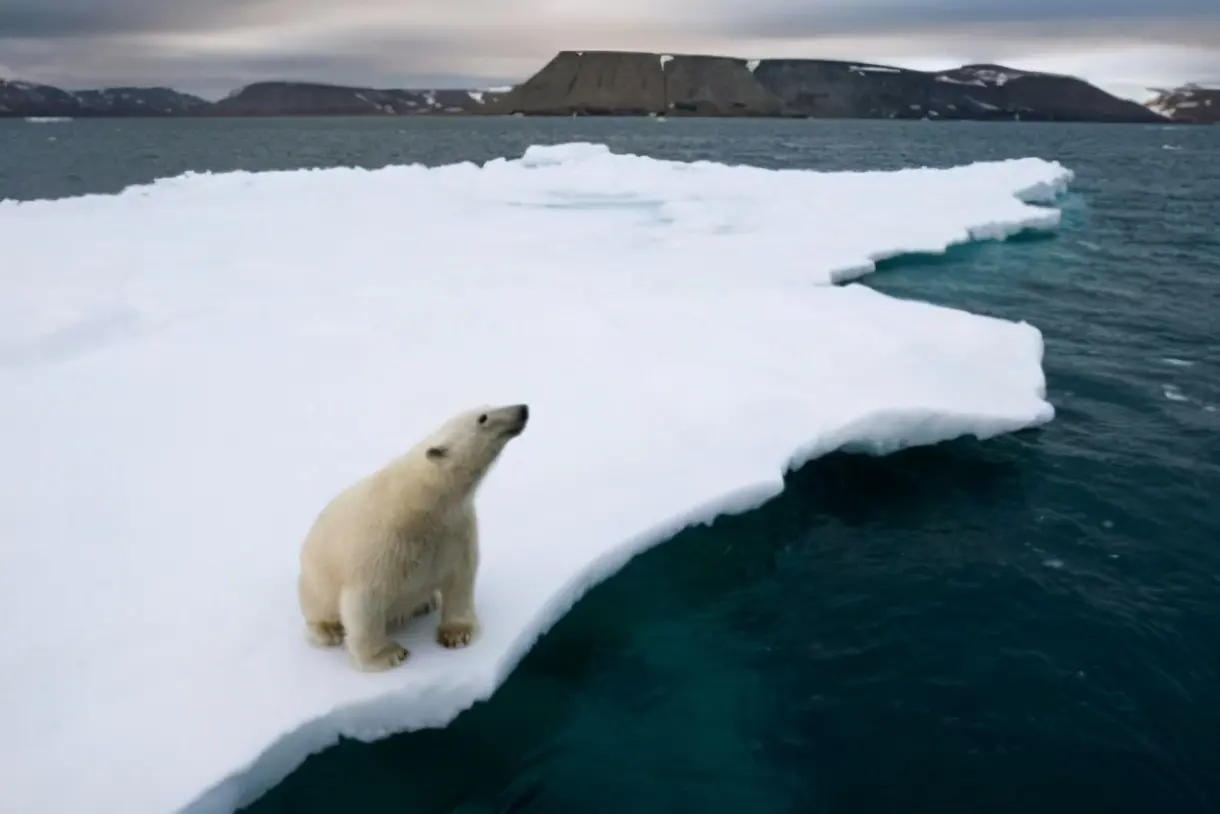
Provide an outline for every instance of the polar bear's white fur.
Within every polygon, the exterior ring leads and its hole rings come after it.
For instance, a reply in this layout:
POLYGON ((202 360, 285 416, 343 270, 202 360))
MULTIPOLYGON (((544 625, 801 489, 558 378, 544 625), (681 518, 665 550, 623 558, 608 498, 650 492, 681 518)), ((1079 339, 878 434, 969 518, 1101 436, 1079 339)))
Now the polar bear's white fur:
POLYGON ((477 489, 509 440, 524 432, 528 417, 527 405, 476 408, 456 415, 402 456, 342 491, 321 511, 301 546, 298 597, 310 641, 324 647, 344 643, 354 664, 362 670, 386 669, 400 664, 409 654, 388 634, 408 620, 440 605, 441 616, 436 641, 449 649, 468 645, 478 622, 472 598, 478 561, 478 536, 474 500, 477 489))

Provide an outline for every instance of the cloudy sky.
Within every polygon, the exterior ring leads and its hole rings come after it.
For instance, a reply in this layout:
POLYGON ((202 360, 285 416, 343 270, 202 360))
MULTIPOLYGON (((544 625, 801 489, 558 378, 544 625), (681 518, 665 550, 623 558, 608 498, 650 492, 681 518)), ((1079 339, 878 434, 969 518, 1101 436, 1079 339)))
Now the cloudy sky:
POLYGON ((489 87, 521 81, 559 50, 624 49, 762 57, 819 57, 877 61, 914 68, 941 69, 968 62, 987 62, 1076 74, 1121 95, 1143 99, 1147 88, 1191 81, 1220 85, 1220 0, 612 0, 608 3, 583 0, 0 0, 0 76, 40 81, 73 89, 122 84, 163 84, 214 98, 248 82, 267 79, 296 79, 388 87, 489 87))

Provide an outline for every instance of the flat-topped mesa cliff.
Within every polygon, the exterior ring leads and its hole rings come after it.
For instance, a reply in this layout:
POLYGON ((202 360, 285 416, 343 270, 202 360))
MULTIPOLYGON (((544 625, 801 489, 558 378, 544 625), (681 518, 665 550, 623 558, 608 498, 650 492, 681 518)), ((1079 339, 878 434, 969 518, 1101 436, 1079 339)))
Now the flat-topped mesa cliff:
MULTIPOLYGON (((935 93, 938 89, 931 76, 923 72, 865 63, 802 59, 751 60, 748 65, 755 80, 783 103, 786 115, 804 117, 866 119, 879 118, 916 119, 940 116, 938 108, 957 112, 957 95, 946 91, 943 102, 935 93)), ((977 112, 987 118, 991 111, 977 106, 977 112)), ((967 117, 970 109, 962 109, 960 117, 967 117)))
POLYGON ((1196 124, 1220 124, 1220 89, 1208 89, 1192 83, 1173 89, 1152 89, 1156 94, 1145 106, 1173 121, 1196 124))
POLYGON ((369 116, 467 113, 484 104, 484 97, 495 93, 463 90, 417 90, 377 89, 304 82, 260 82, 248 85, 208 107, 203 113, 212 116, 274 116, 319 115, 369 116))
POLYGON ((24 81, 0 79, 0 117, 67 117, 71 118, 105 116, 168 116, 188 114, 209 105, 204 99, 163 87, 137 88, 109 88, 97 90, 69 91, 46 85, 24 81))
POLYGON ((676 55, 610 51, 562 51, 532 77, 488 105, 480 112, 537 115, 623 115, 781 116, 783 105, 752 77, 744 60, 728 57, 676 55))
POLYGON ((536 115, 697 115, 786 116, 828 118, 962 119, 995 120, 1131 122, 1166 122, 1165 118, 1135 102, 1118 98, 1075 77, 1019 70, 996 65, 971 65, 943 72, 926 72, 858 62, 805 59, 744 60, 739 58, 606 51, 564 52, 554 57, 540 72, 479 112, 536 115))

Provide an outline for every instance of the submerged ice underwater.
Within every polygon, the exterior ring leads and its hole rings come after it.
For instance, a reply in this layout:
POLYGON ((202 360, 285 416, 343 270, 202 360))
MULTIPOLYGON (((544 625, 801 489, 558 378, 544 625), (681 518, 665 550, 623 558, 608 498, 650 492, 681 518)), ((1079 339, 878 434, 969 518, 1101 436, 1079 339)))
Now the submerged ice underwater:
POLYGON ((536 639, 592 585, 688 524, 756 506, 782 491, 784 469, 839 449, 884 453, 969 435, 986 439, 1051 422, 1038 327, 895 297, 846 281, 897 255, 1058 227, 1057 199, 1074 179, 1069 167, 1034 158, 892 172, 837 173, 651 159, 575 143, 528 149, 521 158, 449 165, 178 176, 112 195, 0 204, 0 243, 11 247, 0 302, 0 386, 3 390, 2 600, 11 617, 32 620, 14 630, 3 712, 14 747, 1 771, 6 804, 19 811, 229 812, 256 799, 308 756, 343 736, 367 740, 447 722, 497 689, 536 639), (305 645, 295 601, 296 553, 317 511, 338 489, 380 466, 450 414, 476 404, 530 401, 532 425, 480 490, 479 634, 469 648, 447 652, 432 641, 432 624, 415 625, 400 639, 412 653, 403 667, 373 675, 354 672, 342 654, 305 645), (396 252, 362 236, 404 233, 445 249, 396 252), (174 254, 120 238, 136 230, 173 238, 174 254))

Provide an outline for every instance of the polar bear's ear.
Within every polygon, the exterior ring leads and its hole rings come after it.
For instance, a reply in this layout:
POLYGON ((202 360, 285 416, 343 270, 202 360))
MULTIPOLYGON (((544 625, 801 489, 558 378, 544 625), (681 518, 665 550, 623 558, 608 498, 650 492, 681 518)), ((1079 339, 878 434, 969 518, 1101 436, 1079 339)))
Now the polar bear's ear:
POLYGON ((439 446, 435 446, 427 449, 426 456, 429 460, 438 461, 447 457, 448 453, 447 447, 439 446))

